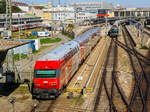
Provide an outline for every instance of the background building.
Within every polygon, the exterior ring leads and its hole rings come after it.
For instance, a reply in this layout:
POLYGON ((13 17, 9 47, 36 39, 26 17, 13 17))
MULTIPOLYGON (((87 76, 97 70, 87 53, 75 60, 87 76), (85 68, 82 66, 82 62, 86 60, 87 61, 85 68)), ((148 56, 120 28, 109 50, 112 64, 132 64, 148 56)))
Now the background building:
POLYGON ((121 8, 119 9, 115 9, 114 12, 114 16, 117 17, 150 17, 150 8, 121 8))
POLYGON ((112 3, 102 2, 72 2, 74 3, 70 3, 70 6, 74 8, 76 10, 75 15, 77 21, 80 21, 92 19, 97 17, 98 11, 100 9, 104 9, 109 10, 114 8, 112 3))
POLYGON ((52 19, 53 17, 53 20, 58 21, 63 21, 64 22, 70 20, 74 20, 75 19, 74 14, 74 8, 72 7, 68 7, 60 6, 58 5, 57 7, 53 7, 51 10, 51 11, 53 15, 52 19))
POLYGON ((43 17, 46 21, 46 18, 48 20, 57 22, 60 21, 64 23, 70 22, 74 22, 75 18, 74 13, 74 8, 72 7, 67 7, 58 5, 58 6, 47 8, 49 9, 43 9, 43 17))
POLYGON ((28 13, 42 17, 43 15, 43 9, 46 7, 42 5, 32 5, 30 6, 29 7, 29 12, 28 13))

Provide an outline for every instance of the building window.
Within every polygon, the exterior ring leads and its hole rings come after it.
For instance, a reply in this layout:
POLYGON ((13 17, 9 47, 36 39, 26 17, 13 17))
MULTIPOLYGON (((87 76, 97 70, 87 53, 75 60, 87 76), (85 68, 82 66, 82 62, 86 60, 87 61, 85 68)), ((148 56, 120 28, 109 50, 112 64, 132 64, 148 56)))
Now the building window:
POLYGON ((143 13, 143 16, 147 16, 147 12, 145 10, 143 13))
POLYGON ((132 18, 133 17, 135 17, 135 12, 133 10, 131 13, 132 18))
POLYGON ((115 17, 118 17, 119 16, 119 12, 114 12, 115 17))
POLYGON ((141 12, 138 11, 137 14, 138 18, 139 17, 141 16, 141 12))
POLYGON ((126 16, 130 16, 130 11, 126 11, 126 16))
POLYGON ((124 17, 124 12, 120 12, 120 16, 123 17, 124 17))

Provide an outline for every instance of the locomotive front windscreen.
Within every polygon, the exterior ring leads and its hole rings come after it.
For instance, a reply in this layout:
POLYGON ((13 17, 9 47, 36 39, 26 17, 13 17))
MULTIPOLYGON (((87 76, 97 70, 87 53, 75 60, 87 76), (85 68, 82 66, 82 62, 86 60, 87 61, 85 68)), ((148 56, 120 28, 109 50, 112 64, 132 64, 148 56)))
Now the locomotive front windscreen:
POLYGON ((37 70, 35 76, 37 78, 52 78, 56 77, 56 70, 37 70))

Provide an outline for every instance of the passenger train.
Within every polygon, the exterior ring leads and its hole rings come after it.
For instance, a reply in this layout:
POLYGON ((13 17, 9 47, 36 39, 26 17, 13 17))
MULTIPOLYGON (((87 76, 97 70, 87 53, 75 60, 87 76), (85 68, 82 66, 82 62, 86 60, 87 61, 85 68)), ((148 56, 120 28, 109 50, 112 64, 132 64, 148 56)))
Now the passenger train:
POLYGON ((34 81, 32 95, 33 98, 46 98, 55 97, 59 95, 63 89, 68 83, 78 69, 80 65, 87 57, 90 53, 93 48, 94 48, 100 39, 100 34, 99 36, 100 28, 101 27, 94 27, 94 28, 89 30, 82 35, 78 37, 73 40, 68 42, 61 46, 48 53, 36 61, 34 69, 34 81))
POLYGON ((34 23, 24 24, 16 25, 12 25, 12 31, 19 31, 19 28, 22 30, 34 28, 40 27, 41 25, 41 23, 40 23, 36 22, 38 23, 34 23))

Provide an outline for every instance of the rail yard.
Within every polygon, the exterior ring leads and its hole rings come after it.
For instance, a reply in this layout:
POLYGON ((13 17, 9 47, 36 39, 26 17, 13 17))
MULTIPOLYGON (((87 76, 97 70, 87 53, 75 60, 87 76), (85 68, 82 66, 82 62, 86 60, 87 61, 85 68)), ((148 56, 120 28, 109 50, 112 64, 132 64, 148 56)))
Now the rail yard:
MULTIPOLYGON (((141 50, 136 47, 142 41, 136 40, 134 32, 132 35, 132 30, 128 30, 132 27, 129 25, 121 24, 122 30, 119 30, 118 38, 104 38, 104 33, 105 35, 104 29, 105 29, 102 25, 95 37, 99 39, 95 42, 98 44, 93 45, 91 52, 84 60, 69 82, 63 90, 61 94, 55 99, 37 99, 35 100, 31 109, 31 112, 48 112, 53 111, 58 112, 62 111, 63 112, 69 112, 88 111, 86 112, 94 111, 98 112, 111 111, 124 111, 122 112, 130 111, 134 112, 137 111, 141 112, 142 111, 149 111, 149 103, 150 105, 149 98, 149 63, 150 59, 148 54, 149 54, 148 50, 141 50)), ((148 40, 148 35, 148 27, 145 33, 144 43, 145 45, 148 40)))
POLYGON ((119 111, 123 112, 130 111, 134 112, 149 111, 149 84, 148 86, 149 78, 149 63, 150 59, 147 56, 148 51, 139 50, 135 47, 138 42, 133 36, 133 34, 130 34, 128 30, 130 26, 126 26, 122 25, 122 31, 119 32, 118 38, 104 38, 101 32, 99 41, 88 57, 86 59, 75 74, 69 83, 66 88, 59 97, 55 100, 47 101, 43 101, 39 100, 37 103, 37 106, 32 109, 32 112, 38 111, 41 112, 47 112, 51 111, 60 112, 60 111, 65 112, 72 112, 85 111, 89 112, 94 111, 98 112, 111 111, 119 111))
POLYGON ((0 112, 150 112, 150 8, 124 8, 120 5, 113 6, 113 3, 102 2, 73 2, 69 4, 61 4, 61 1, 59 0, 57 5, 54 0, 50 3, 41 5, 35 5, 25 2, 6 0, 0 0, 0 108, 1 106, 0 112))

